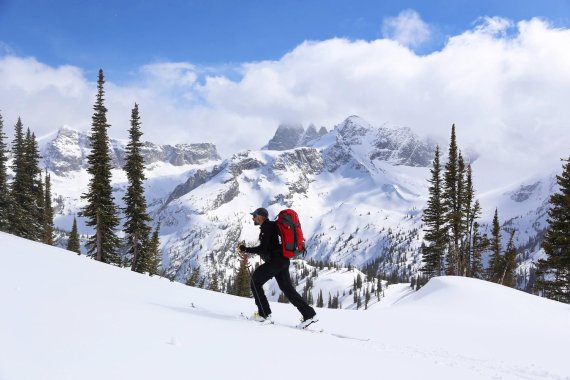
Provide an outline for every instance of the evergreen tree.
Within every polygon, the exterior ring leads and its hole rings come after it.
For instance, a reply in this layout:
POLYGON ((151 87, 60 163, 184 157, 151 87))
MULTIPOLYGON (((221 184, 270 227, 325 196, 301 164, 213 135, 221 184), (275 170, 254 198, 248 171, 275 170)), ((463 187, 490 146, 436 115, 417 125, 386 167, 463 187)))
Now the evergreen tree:
POLYGON ((563 171, 561 175, 557 175, 557 182, 559 186, 559 191, 550 197, 550 207, 548 211, 548 228, 542 246, 546 254, 546 259, 539 260, 536 273, 537 279, 535 285, 535 289, 543 295, 547 297, 561 302, 570 303, 570 158, 564 161, 563 171))
POLYGON ((156 227, 145 250, 146 254, 142 257, 143 259, 142 267, 144 272, 148 272, 150 276, 158 275, 161 263, 160 246, 159 234, 160 230, 160 221, 156 227))
POLYGON ((214 271, 213 275, 212 273, 212 277, 211 281, 209 285, 209 290, 217 292, 220 292, 218 277, 217 273, 214 271))
POLYGON ((186 285, 194 287, 198 286, 200 277, 200 267, 198 266, 192 270, 191 274, 187 280, 186 283, 186 285))
POLYGON ((506 286, 513 287, 513 289, 516 285, 516 272, 515 270, 517 265, 516 260, 517 251, 514 244, 514 240, 515 230, 512 230, 510 236, 504 256, 503 263, 503 272, 499 283, 506 286))
POLYGON ((240 266, 236 275, 234 283, 234 295, 244 297, 251 297, 250 276, 248 270, 248 258, 246 254, 240 261, 240 266))
POLYGON ((448 253, 447 258, 447 274, 453 275, 457 274, 456 269, 459 252, 459 244, 461 216, 459 212, 460 208, 460 201, 458 195, 459 159, 459 154, 456 139, 455 126, 453 123, 452 128, 451 137, 448 154, 448 161, 445 166, 444 179, 443 196, 446 213, 446 219, 450 236, 448 253))
POLYGON ((33 182, 28 171, 27 159, 27 145, 23 130, 23 125, 19 117, 17 123, 15 124, 14 137, 12 144, 13 161, 11 167, 14 173, 10 188, 10 194, 12 202, 11 212, 9 213, 10 223, 10 232, 18 236, 30 239, 33 239, 34 213, 33 182))
POLYGON ((51 181, 50 176, 46 168, 45 175, 44 198, 43 229, 43 243, 50 245, 54 245, 54 235, 53 216, 53 212, 51 190, 51 181))
POLYGON ((461 246, 459 262, 459 273, 463 276, 470 276, 472 256, 472 241, 473 225, 475 221, 479 216, 480 212, 480 205, 478 201, 474 201, 474 189, 472 177, 472 170, 471 165, 468 165, 465 171, 465 182, 461 205, 463 217, 463 224, 462 229, 464 236, 461 246))
POLYGON ((324 301, 322 291, 322 289, 321 289, 318 294, 316 307, 323 308, 324 306, 324 301))
POLYGON ((469 276, 474 278, 483 279, 484 277, 484 271, 482 261, 482 256, 483 252, 487 250, 489 246, 489 241, 485 235, 481 235, 479 231, 479 224, 476 222, 474 222, 472 232, 472 244, 471 249, 472 253, 471 258, 470 271, 469 276))
POLYGON ((362 278, 360 274, 360 272, 357 276, 356 281, 356 287, 357 289, 361 289, 363 284, 362 278))
POLYGON ((79 215, 88 219, 86 225, 95 227, 95 233, 87 242, 88 253, 94 256, 96 260, 108 263, 119 263, 117 252, 120 242, 116 235, 115 230, 119 224, 119 220, 113 198, 111 182, 111 159, 109 149, 109 140, 107 134, 108 125, 106 116, 107 110, 104 104, 104 80, 103 71, 99 70, 97 86, 98 90, 92 120, 91 134, 89 138, 91 145, 91 152, 88 156, 88 172, 91 176, 87 192, 80 197, 88 202, 79 215))
POLYGON ((11 202, 9 190, 7 172, 8 150, 8 146, 5 140, 7 137, 4 131, 4 127, 2 115, 0 113, 0 231, 7 232, 10 230, 10 220, 9 216, 11 209, 11 202))
POLYGON ((74 217, 73 223, 66 249, 73 252, 80 254, 80 243, 78 231, 76 218, 74 217))
POLYGON ((44 186, 39 165, 40 158, 39 147, 35 135, 28 128, 25 143, 25 149, 27 181, 30 185, 32 198, 31 211, 32 223, 28 236, 35 241, 44 241, 45 213, 45 199, 44 186))
POLYGON ((499 220, 498 215, 498 211, 496 208, 492 224, 492 237, 490 242, 490 246, 491 254, 489 264, 487 277, 489 281, 499 283, 503 272, 504 266, 503 258, 501 254, 501 234, 499 220))
POLYGON ((139 257, 146 255, 145 249, 149 245, 144 242, 147 242, 150 231, 149 224, 150 218, 147 212, 147 206, 144 192, 143 181, 145 180, 144 169, 144 159, 141 151, 143 144, 140 140, 142 133, 140 129, 140 119, 138 105, 135 103, 131 116, 131 127, 129 130, 129 142, 126 147, 125 152, 125 164, 124 169, 127 175, 128 181, 128 186, 123 199, 126 204, 124 229, 128 247, 128 252, 132 258, 131 270, 142 273, 146 268, 139 264, 139 257))
POLYGON ((421 270, 429 277, 438 276, 443 274, 443 260, 447 243, 447 232, 445 220, 445 208, 442 197, 442 185, 439 146, 436 146, 435 157, 433 163, 433 168, 430 170, 431 174, 427 207, 424 211, 423 217, 425 236, 428 245, 423 246, 422 251, 424 266, 421 270))

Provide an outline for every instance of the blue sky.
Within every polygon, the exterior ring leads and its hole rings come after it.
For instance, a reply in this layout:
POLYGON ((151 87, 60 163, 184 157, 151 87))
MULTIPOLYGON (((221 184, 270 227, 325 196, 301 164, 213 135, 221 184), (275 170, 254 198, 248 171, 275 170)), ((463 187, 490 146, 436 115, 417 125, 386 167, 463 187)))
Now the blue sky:
POLYGON ((384 19, 397 16, 404 9, 412 9, 419 13, 424 21, 432 26, 433 32, 429 42, 415 49, 420 53, 427 53, 441 48, 449 37, 470 28, 482 16, 499 16, 515 21, 537 17, 547 18, 555 25, 568 25, 570 20, 570 0, 479 0, 355 1, 295 0, 281 1, 223 0, 174 1, 124 0, 91 1, 81 0, 0 0, 0 41, 4 50, 20 56, 32 56, 45 63, 55 66, 69 64, 82 68, 90 75, 101 67, 118 82, 125 82, 142 65, 157 62, 191 62, 196 65, 220 67, 259 60, 276 60, 306 40, 324 40, 336 37, 355 39, 373 40, 383 36, 382 24, 384 19))
POLYGON ((282 122, 333 128, 350 115, 358 115, 373 125, 404 126, 446 145, 451 125, 455 123, 461 147, 478 154, 477 165, 492 174, 481 180, 491 188, 560 167, 560 157, 567 157, 570 144, 570 0, 386 1, 214 1, 144 1, 0 0, 0 111, 7 126, 13 125, 18 117, 39 136, 48 135, 63 126, 89 131, 98 69, 104 68, 110 137, 126 138, 133 104, 138 102, 146 140, 162 143, 212 142, 224 157, 245 149, 257 149, 267 143, 282 122))

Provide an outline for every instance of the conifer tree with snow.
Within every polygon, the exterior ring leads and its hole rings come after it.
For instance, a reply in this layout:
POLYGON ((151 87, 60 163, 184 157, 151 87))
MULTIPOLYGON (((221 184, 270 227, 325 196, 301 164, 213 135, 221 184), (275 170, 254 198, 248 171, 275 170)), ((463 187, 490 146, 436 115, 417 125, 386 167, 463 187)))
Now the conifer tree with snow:
POLYGON ((556 176, 559 190, 551 196, 549 201, 550 205, 548 212, 548 228, 542 246, 546 254, 546 258, 539 260, 536 273, 537 279, 535 286, 535 290, 545 297, 562 302, 570 303, 570 158, 564 160, 563 170, 561 175, 556 176))
POLYGON ((492 223, 492 236, 490 242, 490 248, 491 254, 489 262, 489 266, 487 270, 487 279, 492 282, 499 283, 501 278, 504 266, 503 258, 501 254, 501 235, 499 219, 498 214, 498 209, 496 209, 492 223))
POLYGON ((147 206, 144 192, 143 181, 145 180, 144 169, 144 159, 141 151, 143 144, 140 140, 142 133, 140 129, 140 119, 138 105, 135 103, 131 116, 131 126, 129 130, 129 141, 125 150, 125 162, 124 169, 127 175, 128 181, 128 186, 123 199, 126 206, 124 210, 124 230, 128 248, 128 252, 132 258, 131 270, 136 271, 141 273, 147 269, 143 265, 139 265, 140 257, 148 254, 147 250, 150 228, 148 224, 151 220, 147 212, 147 206))
POLYGON ((54 245, 54 233, 53 216, 53 212, 51 190, 51 180, 50 175, 46 168, 45 175, 44 193, 43 224, 43 243, 50 245, 54 245))
POLYGON ((456 139, 455 124, 452 127, 451 137, 448 154, 448 160, 446 164, 443 178, 443 195, 449 234, 449 240, 446 264, 447 266, 447 274, 452 275, 458 274, 458 266, 460 244, 461 228, 461 222, 462 218, 461 211, 462 173, 461 174, 462 159, 458 150, 456 139))
POLYGON ((114 202, 111 183, 111 160, 107 130, 110 126, 107 122, 107 109, 104 104, 104 80, 103 71, 99 70, 96 99, 92 121, 91 135, 89 137, 92 152, 87 156, 88 164, 87 172, 91 175, 88 187, 88 191, 80 196, 88 203, 79 214, 87 219, 86 225, 95 228, 95 233, 87 243, 88 253, 98 261, 119 264, 119 259, 117 252, 120 242, 115 232, 119 222, 117 207, 114 202))
POLYGON ((431 171, 431 176, 429 190, 429 196, 426 209, 424 211, 422 219, 424 223, 425 241, 428 243, 422 247, 422 259, 424 263, 422 270, 428 277, 438 276, 443 274, 443 260, 448 241, 447 232, 447 226, 445 222, 445 206, 442 197, 442 183, 439 146, 436 146, 435 155, 431 171))
POLYGON ((74 216, 72 227, 66 248, 68 250, 80 254, 80 243, 78 231, 76 218, 74 216))
POLYGON ((7 142, 6 143, 7 136, 4 131, 4 127, 2 115, 0 113, 0 231, 9 232, 9 215, 11 208, 11 201, 8 183, 7 168, 8 154, 9 152, 7 142))

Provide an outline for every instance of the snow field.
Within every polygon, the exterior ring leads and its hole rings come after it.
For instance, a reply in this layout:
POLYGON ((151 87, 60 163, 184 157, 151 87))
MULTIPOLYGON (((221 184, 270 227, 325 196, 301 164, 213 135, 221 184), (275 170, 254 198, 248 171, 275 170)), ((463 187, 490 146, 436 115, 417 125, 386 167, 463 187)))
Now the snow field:
POLYGON ((289 304, 271 304, 276 325, 264 326, 238 318, 239 314, 255 311, 253 300, 192 288, 157 277, 150 277, 96 262, 63 250, 0 233, 2 265, 0 269, 0 298, 3 302, 0 317, 0 380, 45 379, 154 379, 159 378, 252 379, 265 372, 273 379, 309 378, 339 379, 361 377, 414 379, 570 379, 570 367, 567 362, 567 346, 570 339, 570 306, 477 280, 453 277, 432 279, 420 292, 409 293, 406 286, 391 288, 390 301, 365 311, 317 309, 324 333, 313 333, 287 328, 297 323, 299 313, 289 304))

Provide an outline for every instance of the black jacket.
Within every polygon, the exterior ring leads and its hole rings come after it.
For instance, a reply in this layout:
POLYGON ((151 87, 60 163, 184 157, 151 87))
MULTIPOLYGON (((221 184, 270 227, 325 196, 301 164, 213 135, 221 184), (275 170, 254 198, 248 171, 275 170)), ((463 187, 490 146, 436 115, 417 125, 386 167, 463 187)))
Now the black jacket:
POLYGON ((281 248, 279 240, 279 235, 277 226, 275 222, 266 219, 260 227, 260 236, 259 234, 260 245, 255 247, 250 247, 246 248, 246 252, 251 253, 259 254, 264 261, 268 261, 274 258, 284 258, 281 252, 281 248))

